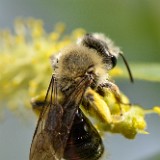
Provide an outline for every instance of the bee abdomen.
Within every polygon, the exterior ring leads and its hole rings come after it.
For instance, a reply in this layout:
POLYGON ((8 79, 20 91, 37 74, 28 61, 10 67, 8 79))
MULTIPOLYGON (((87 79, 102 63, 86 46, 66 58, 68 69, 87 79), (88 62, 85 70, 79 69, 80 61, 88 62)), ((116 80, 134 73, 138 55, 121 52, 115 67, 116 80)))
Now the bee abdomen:
POLYGON ((72 128, 70 134, 70 136, 67 143, 64 155, 64 158, 67 160, 98 160, 101 156, 103 154, 104 148, 101 138, 99 134, 92 124, 89 121, 80 110, 79 110, 76 115, 72 128))

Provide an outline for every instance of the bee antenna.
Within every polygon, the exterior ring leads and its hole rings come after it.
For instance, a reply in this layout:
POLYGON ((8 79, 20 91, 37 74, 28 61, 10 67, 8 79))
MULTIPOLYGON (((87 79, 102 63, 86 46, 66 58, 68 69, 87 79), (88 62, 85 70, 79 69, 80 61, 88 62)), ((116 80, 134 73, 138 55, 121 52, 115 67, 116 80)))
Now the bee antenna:
POLYGON ((127 61, 122 53, 120 53, 120 55, 122 58, 126 66, 127 70, 129 74, 130 80, 133 84, 134 80, 134 79, 131 72, 129 65, 127 61))

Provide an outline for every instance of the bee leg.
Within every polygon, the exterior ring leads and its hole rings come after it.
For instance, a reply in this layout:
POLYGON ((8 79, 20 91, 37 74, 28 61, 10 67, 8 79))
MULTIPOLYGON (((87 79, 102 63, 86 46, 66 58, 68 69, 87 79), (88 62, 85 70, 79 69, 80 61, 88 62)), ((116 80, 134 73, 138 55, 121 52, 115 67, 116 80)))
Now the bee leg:
POLYGON ((129 105, 125 103, 122 101, 122 99, 120 93, 119 87, 115 84, 109 81, 106 81, 106 82, 100 85, 100 87, 105 87, 111 90, 111 91, 114 95, 116 100, 119 105, 120 113, 120 115, 123 115, 123 107, 122 109, 121 104, 129 105))
POLYGON ((103 87, 99 86, 96 88, 96 92, 103 97, 107 94, 106 93, 103 87))

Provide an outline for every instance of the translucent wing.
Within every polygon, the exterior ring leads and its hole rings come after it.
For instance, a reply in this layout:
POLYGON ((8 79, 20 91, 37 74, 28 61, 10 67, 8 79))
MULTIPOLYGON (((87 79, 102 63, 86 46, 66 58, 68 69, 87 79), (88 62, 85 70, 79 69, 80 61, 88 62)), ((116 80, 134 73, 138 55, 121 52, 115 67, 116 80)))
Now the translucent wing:
POLYGON ((85 77, 83 77, 79 84, 78 83, 74 90, 68 97, 65 97, 65 99, 62 105, 62 107, 58 102, 56 97, 57 95, 57 86, 55 82, 55 77, 54 79, 53 75, 47 92, 46 99, 49 97, 49 101, 48 105, 44 106, 44 107, 41 114, 34 134, 30 151, 30 160, 60 160, 63 156, 63 155, 68 138, 72 125, 75 115, 80 103, 84 93, 86 89, 90 84, 92 80, 89 76, 85 77), (54 103, 53 101, 54 98, 54 103))

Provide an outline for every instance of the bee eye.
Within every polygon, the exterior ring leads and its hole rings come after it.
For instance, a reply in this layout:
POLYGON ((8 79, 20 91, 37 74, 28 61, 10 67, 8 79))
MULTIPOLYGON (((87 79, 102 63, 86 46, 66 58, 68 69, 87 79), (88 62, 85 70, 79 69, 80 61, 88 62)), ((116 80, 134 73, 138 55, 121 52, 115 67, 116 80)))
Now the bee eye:
POLYGON ((112 64, 112 68, 114 68, 116 66, 117 62, 117 58, 116 57, 112 55, 111 58, 112 64))

